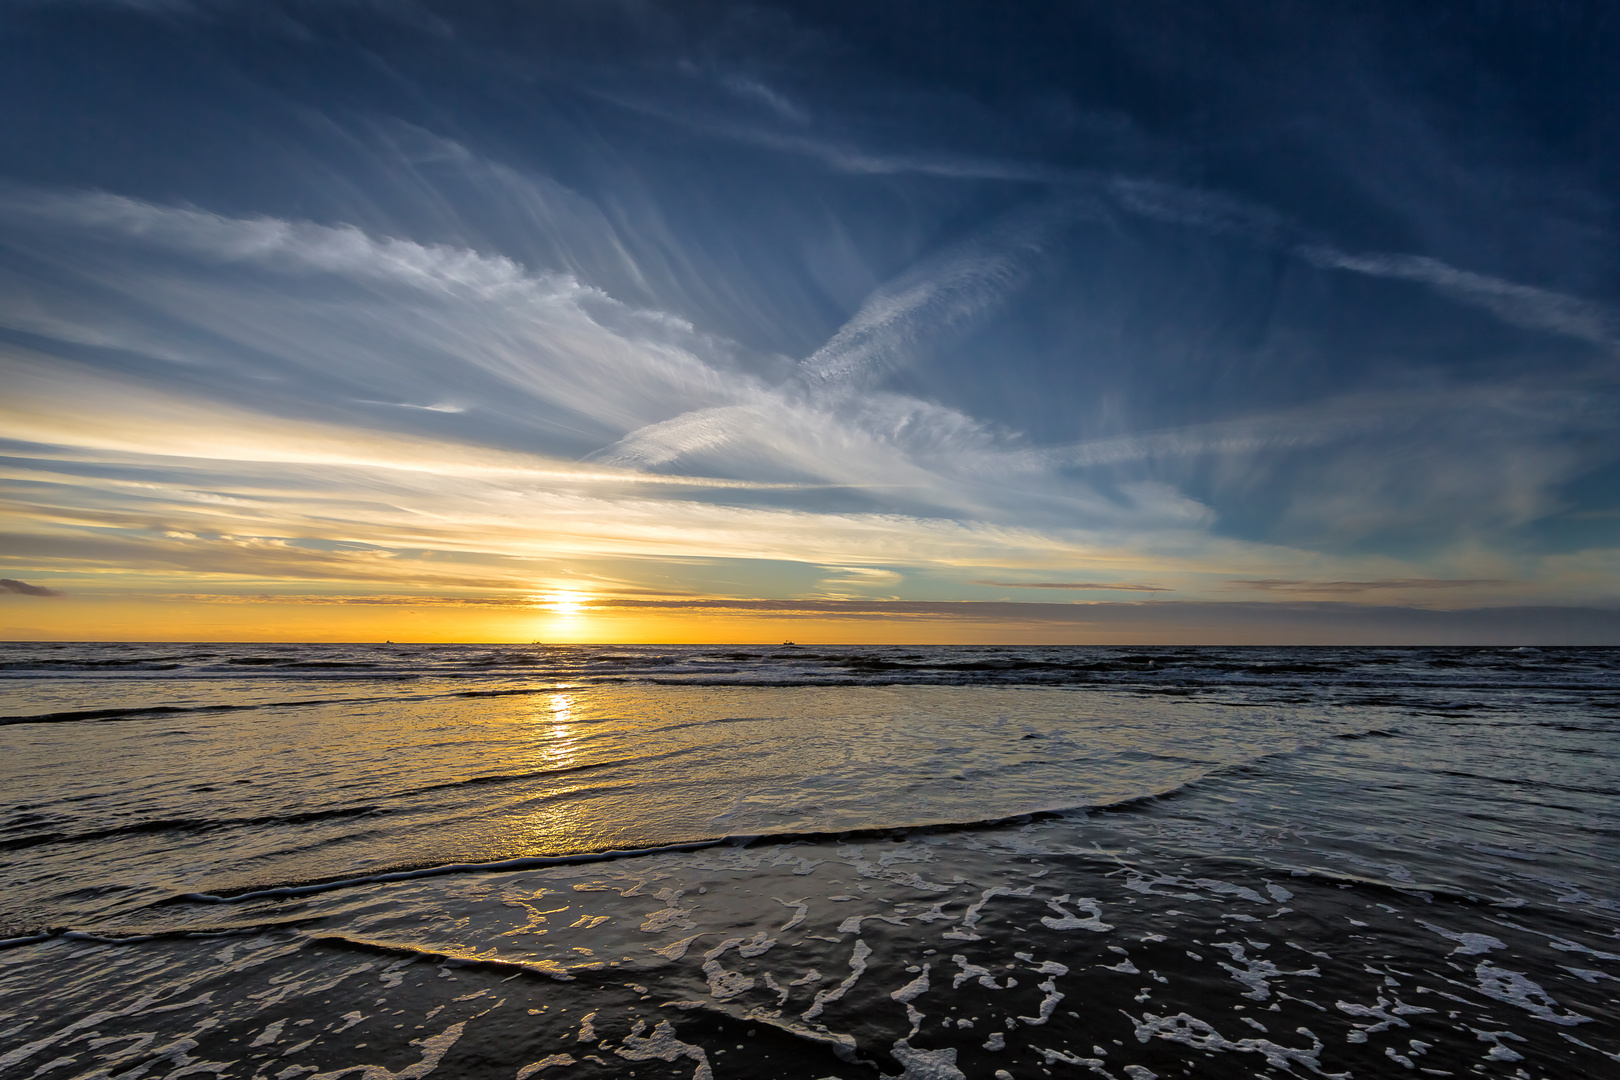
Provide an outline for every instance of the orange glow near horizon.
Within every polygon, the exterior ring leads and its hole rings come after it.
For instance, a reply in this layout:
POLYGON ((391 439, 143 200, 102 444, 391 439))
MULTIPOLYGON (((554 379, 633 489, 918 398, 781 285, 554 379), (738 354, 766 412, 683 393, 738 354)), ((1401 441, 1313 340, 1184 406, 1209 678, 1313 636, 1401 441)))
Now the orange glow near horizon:
POLYGON ((1276 644, 1285 639, 1297 644, 1357 644, 1365 635, 1353 628, 1284 634, 1275 627, 1143 625, 931 617, 908 614, 842 617, 832 613, 768 614, 745 611, 660 609, 656 611, 594 608, 567 615, 525 607, 430 606, 286 603, 205 603, 121 600, 101 602, 46 601, 0 605, 0 640, 29 641, 234 642, 540 643, 580 645, 607 644, 775 645, 791 639, 799 645, 1111 645, 1276 644))
POLYGON ((112 600, 66 599, 0 605, 0 639, 82 641, 251 641, 443 643, 659 644, 820 643, 867 644, 1031 644, 1119 640, 1119 632, 1081 626, 905 616, 840 617, 835 614, 765 614, 746 611, 591 608, 569 596, 563 603, 581 605, 575 610, 555 611, 548 596, 545 607, 423 606, 291 602, 219 603, 147 599, 112 600))
POLYGON ((69 595, 60 597, 0 596, 0 641, 530 643, 561 645, 774 645, 791 640, 800 645, 1134 645, 1583 644, 1579 626, 1565 631, 1508 624, 1485 633, 1472 632, 1466 622, 1451 627, 1369 621, 1352 606, 1290 622, 1263 620, 1235 620, 1221 605, 1119 604, 1030 605, 1027 617, 1014 606, 941 605, 926 611, 858 606, 846 612, 823 605, 794 609, 792 600, 753 608, 751 601, 693 601, 691 606, 623 606, 581 593, 532 595, 527 598, 424 599, 240 595, 214 598, 69 595))

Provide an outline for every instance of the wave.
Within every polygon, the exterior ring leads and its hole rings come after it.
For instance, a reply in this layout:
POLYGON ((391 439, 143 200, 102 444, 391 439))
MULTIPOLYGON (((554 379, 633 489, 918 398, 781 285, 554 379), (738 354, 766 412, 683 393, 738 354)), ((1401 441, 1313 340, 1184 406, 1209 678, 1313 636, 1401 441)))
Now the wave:
POLYGON ((664 853, 693 851, 726 843, 724 836, 676 844, 634 849, 616 849, 563 855, 522 857, 486 862, 441 864, 339 879, 221 894, 190 892, 156 902, 152 906, 188 903, 226 904, 265 899, 279 899, 311 895, 364 885, 420 879, 459 873, 483 873, 530 869, 567 864, 609 861, 664 853))
POLYGON ((23 667, 36 667, 91 670, 128 668, 144 665, 166 665, 160 670, 171 670, 181 662, 218 658, 216 654, 186 654, 154 657, 116 657, 95 659, 75 658, 41 658, 22 663, 8 662, 0 663, 0 669, 15 669, 23 667))
POLYGON ((676 843, 539 856, 523 856, 491 861, 423 865, 370 874, 221 893, 188 892, 154 902, 153 907, 192 903, 231 904, 260 900, 292 898, 381 883, 422 879, 453 874, 496 873, 581 863, 618 861, 661 854, 689 852, 723 846, 743 848, 765 845, 906 839, 915 836, 1022 826, 1035 821, 1060 819, 1075 814, 1129 810, 1178 795, 1205 778, 1201 777, 1163 790, 1103 803, 1026 810, 998 817, 836 829, 723 834, 676 843))
POLYGON ((306 926, 323 920, 326 916, 314 915, 275 920, 260 920, 249 923, 217 924, 206 927, 183 927, 148 929, 123 933, 76 929, 65 926, 50 927, 36 933, 0 939, 0 950, 40 943, 58 938, 102 944, 122 945, 164 940, 191 939, 207 939, 251 935, 306 926))
MULTIPOLYGON (((1169 685, 1089 684, 1058 680, 1016 683, 975 678, 893 679, 829 675, 761 677, 739 677, 732 672, 666 677, 649 676, 638 680, 651 685, 668 686, 758 688, 843 688, 908 686, 1041 685, 1080 690, 1088 685, 1143 694, 1186 696, 1216 692, 1225 688, 1219 684, 1169 685)), ((249 704, 145 705, 98 709, 68 710, 34 714, 0 715, 0 725, 138 720, 153 716, 401 701, 398 697, 367 696, 258 702, 249 704)), ((559 690, 555 685, 432 692, 411 696, 412 702, 444 697, 471 699, 554 695, 559 690)), ((1417 707, 1424 703, 1391 696, 1340 703, 1417 707)), ((573 675, 570 680, 595 685, 623 680, 618 676, 605 678, 573 675)))
MULTIPOLYGON (((158 819, 77 833, 55 832, 9 837, 0 836, 0 852, 54 844, 86 843, 127 836, 169 832, 200 833, 232 828, 252 828, 290 825, 382 815, 391 812, 391 804, 434 792, 571 775, 661 760, 699 752, 702 748, 693 747, 666 751, 649 757, 613 760, 517 773, 475 776, 393 792, 383 797, 381 801, 360 806, 248 817, 158 819)), ((41 815, 28 815, 28 819, 15 819, 8 825, 0 824, 0 831, 12 827, 42 824, 49 820, 41 815)))
MULTIPOLYGON (((567 967, 554 961, 519 961, 448 949, 432 949, 341 934, 325 934, 308 938, 311 945, 332 947, 418 959, 433 963, 449 962, 456 967, 479 968, 506 973, 542 976, 558 981, 572 981, 576 978, 567 967)), ((576 965, 575 970, 599 970, 604 966, 598 962, 576 965)))
MULTIPOLYGON (((1008 813, 936 820, 886 822, 862 825, 700 833, 669 842, 623 845, 593 850, 564 851, 475 861, 431 862, 383 867, 320 878, 256 884, 214 891, 200 889, 147 900, 141 905, 150 910, 176 905, 226 905, 295 899, 348 889, 452 875, 505 873, 584 863, 602 863, 716 848, 910 840, 934 834, 994 831, 1068 819, 1078 823, 1091 815, 1150 813, 1155 805, 1185 797, 1213 782, 1252 770, 1268 759, 1289 757, 1322 745, 1313 741, 1218 767, 1125 798, 1019 806, 1008 813)), ((178 818, 136 823, 73 834, 35 834, 0 843, 0 847, 20 848, 55 843, 80 843, 174 830, 200 832, 361 818, 386 812, 387 801, 303 813, 231 818, 178 818)), ((614 767, 621 762, 605 762, 569 768, 480 777, 429 785, 398 797, 475 784, 500 784, 614 767)), ((331 842, 318 830, 310 835, 313 847, 324 847, 331 842)), ((1351 736, 1384 737, 1384 729, 1371 729, 1351 736)))
POLYGON ((246 706, 219 705, 191 707, 171 706, 143 706, 124 708, 67 711, 28 715, 0 716, 0 725, 132 719, 155 715, 209 711, 227 711, 242 708, 246 706))
MULTIPOLYGON (((385 797, 390 800, 403 800, 433 792, 495 784, 511 783, 557 776, 565 776, 623 766, 640 766, 704 752, 705 748, 700 746, 678 748, 632 758, 616 758, 611 760, 515 773, 480 775, 396 791, 385 797)), ((659 733, 668 729, 658 728, 659 733)))
POLYGON ((331 669, 372 668, 379 666, 377 661, 323 661, 301 660, 295 658, 250 656, 231 658, 225 662, 232 665, 255 666, 274 666, 305 669, 331 669))
POLYGON ((41 833, 0 839, 0 852, 54 844, 84 843, 121 837, 170 832, 200 833, 232 828, 306 824, 313 822, 368 816, 386 813, 386 809, 376 805, 251 817, 158 819, 77 833, 41 833))
POLYGON ((352 697, 335 699, 304 699, 246 704, 210 704, 190 706, 148 705, 101 709, 60 711, 48 713, 0 716, 0 725, 62 723, 85 721, 113 721, 142 719, 151 716, 179 714, 198 714, 280 708, 289 708, 347 704, 360 704, 384 700, 376 697, 352 697))
POLYGON ((602 681, 623 678, 719 685, 816 685, 977 684, 1219 687, 1308 686, 1337 695, 1353 688, 1385 694, 1429 685, 1476 692, 1508 689, 1613 690, 1620 681, 1620 651, 1596 648, 1544 651, 1530 656, 1489 648, 1204 647, 1124 648, 1101 647, 834 646, 776 651, 768 647, 658 646, 562 646, 522 648, 479 646, 275 645, 212 646, 186 651, 143 651, 129 656, 122 646, 11 643, 0 661, 0 678, 114 677, 164 679, 410 679, 473 680, 499 678, 602 681))
MULTIPOLYGON (((204 940, 253 935, 280 930, 292 930, 323 921, 327 916, 317 916, 217 926, 164 928, 123 933, 56 927, 32 934, 0 939, 0 951, 60 939, 107 945, 132 945, 165 940, 204 940)), ((558 981, 573 981, 577 976, 555 961, 517 961, 451 949, 433 949, 336 933, 310 934, 304 940, 309 945, 413 958, 435 963, 448 962, 457 967, 479 968, 507 973, 541 976, 558 981)), ((603 968, 601 963, 585 963, 575 966, 574 970, 586 972, 603 968)))

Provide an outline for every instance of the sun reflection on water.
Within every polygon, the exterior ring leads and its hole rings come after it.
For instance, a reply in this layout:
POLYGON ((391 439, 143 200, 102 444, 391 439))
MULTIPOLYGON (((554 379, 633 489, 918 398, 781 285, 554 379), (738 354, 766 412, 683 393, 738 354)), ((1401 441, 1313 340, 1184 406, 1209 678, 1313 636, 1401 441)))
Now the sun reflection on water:
MULTIPOLYGON (((571 796, 577 788, 568 776, 543 777, 529 809, 510 822, 508 841, 527 854, 561 854, 594 847, 592 823, 582 819, 578 801, 571 796)), ((579 718, 582 697, 564 685, 552 694, 537 696, 528 715, 533 766, 543 773, 567 773, 584 762, 575 725, 579 718)))
POLYGON ((538 729, 538 755, 540 764, 548 770, 564 769, 572 766, 576 760, 576 742, 571 728, 575 718, 575 701, 572 695, 565 693, 553 693, 540 704, 533 719, 538 729))

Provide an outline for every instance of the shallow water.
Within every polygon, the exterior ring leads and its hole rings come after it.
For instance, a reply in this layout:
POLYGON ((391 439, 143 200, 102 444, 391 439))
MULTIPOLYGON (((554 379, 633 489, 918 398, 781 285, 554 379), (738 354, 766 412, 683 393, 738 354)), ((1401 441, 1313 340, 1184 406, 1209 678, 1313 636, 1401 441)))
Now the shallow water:
POLYGON ((4 954, 0 952, 0 1075, 477 1076, 1116 1076, 1386 1075, 1609 1076, 1620 1071, 1620 917, 1615 890, 1620 654, 1613 650, 1231 649, 814 649, 9 645, 0 657, 4 954))

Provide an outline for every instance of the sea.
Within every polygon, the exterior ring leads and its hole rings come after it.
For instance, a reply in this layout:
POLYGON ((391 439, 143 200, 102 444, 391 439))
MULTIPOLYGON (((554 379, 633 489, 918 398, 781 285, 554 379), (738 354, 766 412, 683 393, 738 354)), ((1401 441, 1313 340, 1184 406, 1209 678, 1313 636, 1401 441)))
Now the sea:
POLYGON ((6 643, 0 654, 0 1077, 56 1080, 204 1076, 300 1080, 708 1078, 1379 1077, 1620 1078, 1620 650, 1584 648, 1227 648, 6 643))

